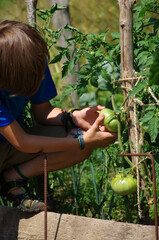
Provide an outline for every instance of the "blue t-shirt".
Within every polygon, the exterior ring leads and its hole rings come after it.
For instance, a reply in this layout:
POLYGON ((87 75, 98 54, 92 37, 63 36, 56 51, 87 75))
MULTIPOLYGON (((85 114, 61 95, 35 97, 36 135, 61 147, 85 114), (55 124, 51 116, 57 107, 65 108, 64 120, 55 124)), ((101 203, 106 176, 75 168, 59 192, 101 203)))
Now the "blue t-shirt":
MULTIPOLYGON (((17 120, 20 125, 21 122, 24 109, 28 102, 30 101, 35 104, 41 104, 48 101, 56 96, 57 94, 56 88, 50 73, 48 66, 47 65, 44 75, 45 75, 45 77, 42 81, 38 90, 32 97, 28 98, 24 96, 12 96, 11 97, 12 93, 4 90, 0 90, 0 127, 5 126, 9 124, 15 120, 17 120)), ((5 141, 5 139, 0 133, 0 143, 4 141, 5 141)))

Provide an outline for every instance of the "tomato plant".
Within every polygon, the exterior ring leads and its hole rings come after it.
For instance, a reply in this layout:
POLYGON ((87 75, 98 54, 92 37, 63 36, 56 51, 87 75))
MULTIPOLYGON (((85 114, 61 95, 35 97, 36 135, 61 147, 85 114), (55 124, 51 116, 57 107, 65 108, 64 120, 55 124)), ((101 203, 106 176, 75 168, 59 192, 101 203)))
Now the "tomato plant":
POLYGON ((104 116, 103 123, 108 130, 112 132, 118 132, 118 124, 119 122, 116 115, 114 114, 113 110, 106 108, 102 110, 101 109, 100 114, 104 114, 105 118, 104 116))
MULTIPOLYGON (((121 197, 119 194, 113 194, 109 182, 110 176, 115 172, 132 166, 131 159, 125 157, 121 159, 118 153, 127 153, 131 151, 129 141, 129 127, 126 123, 122 124, 122 118, 131 122, 127 110, 124 106, 123 99, 122 85, 120 79, 121 74, 120 57, 120 33, 110 33, 113 38, 111 42, 106 41, 109 36, 109 32, 107 28, 105 32, 98 34, 86 34, 71 26, 65 25, 64 30, 73 32, 73 38, 66 39, 66 47, 55 46, 55 52, 59 52, 50 62, 50 64, 55 64, 64 58, 62 70, 62 77, 66 76, 69 70, 71 74, 75 74, 78 79, 76 83, 64 87, 58 103, 62 104, 66 107, 65 98, 73 91, 77 91, 79 98, 79 107, 85 107, 99 104, 108 107, 109 115, 105 119, 109 131, 113 132, 118 132, 118 139, 115 143, 104 149, 104 153, 99 149, 93 152, 90 165, 85 164, 85 170, 81 164, 81 171, 75 168, 73 174, 74 194, 76 195, 71 199, 75 199, 74 204, 70 203, 70 208, 78 210, 78 214, 90 216, 90 211, 93 217, 97 216, 99 217, 124 221, 138 221, 136 204, 137 200, 137 195, 121 197), (71 54, 70 48, 72 40, 77 47, 71 54), (120 118, 110 109, 115 109, 116 112, 121 114, 120 118), (123 125, 122 131, 118 130, 117 126, 123 125), (79 62, 79 70, 73 67, 79 62), (130 209, 134 214, 128 214, 130 209), (82 183, 81 173, 84 175, 82 183), (77 179, 78 173, 80 177, 77 179), (105 206, 109 206, 108 210, 105 206)), ((159 111, 158 100, 159 84, 158 80, 159 72, 158 68, 159 64, 159 52, 157 51, 159 43, 158 33, 159 29, 158 13, 159 7, 157 0, 151 1, 144 0, 134 6, 134 22, 133 33, 134 55, 134 65, 135 75, 138 79, 133 88, 129 93, 129 98, 135 96, 136 110, 136 120, 143 125, 139 127, 139 133, 142 129, 143 143, 138 147, 139 151, 154 153, 155 161, 155 166, 159 168, 159 148, 158 144, 159 138, 159 111)), ((150 207, 149 204, 153 194, 151 178, 151 164, 149 160, 145 159, 145 163, 141 162, 141 178, 143 178, 142 184, 140 190, 140 199, 142 203, 142 210, 147 213, 141 221, 145 222, 149 221, 148 217, 150 207)), ((110 184, 124 195, 136 190, 136 180, 130 175, 123 175, 114 178, 110 184)), ((54 45, 62 30, 61 28, 54 33, 49 30, 47 34, 48 38, 47 43, 51 39, 53 44, 49 43, 49 47, 54 45)), ((156 180, 159 181, 159 175, 156 174, 156 180)), ((149 216, 152 217, 154 211, 152 211, 149 216)), ((61 170, 60 180, 63 172, 61 170)), ((68 195, 70 201, 70 190, 68 195)), ((48 23, 45 29, 48 30, 48 23)), ((157 190, 159 191, 158 183, 157 190)))
POLYGON ((137 180, 130 174, 125 175, 123 174, 118 174, 112 179, 111 184, 112 190, 119 195, 126 195, 134 193, 137 189, 137 180))

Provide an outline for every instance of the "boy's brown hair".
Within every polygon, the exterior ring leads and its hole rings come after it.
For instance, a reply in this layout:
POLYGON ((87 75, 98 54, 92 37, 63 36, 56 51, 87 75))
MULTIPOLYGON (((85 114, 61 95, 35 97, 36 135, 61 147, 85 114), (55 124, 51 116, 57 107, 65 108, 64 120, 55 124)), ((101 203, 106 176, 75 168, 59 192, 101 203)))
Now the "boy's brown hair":
POLYGON ((37 30, 33 27, 27 24, 21 22, 13 21, 9 21, 7 20, 0 23, 0 89, 9 91, 16 95, 24 95, 28 97, 33 95, 38 89, 44 74, 46 66, 47 59, 49 59, 49 54, 46 43, 37 30))

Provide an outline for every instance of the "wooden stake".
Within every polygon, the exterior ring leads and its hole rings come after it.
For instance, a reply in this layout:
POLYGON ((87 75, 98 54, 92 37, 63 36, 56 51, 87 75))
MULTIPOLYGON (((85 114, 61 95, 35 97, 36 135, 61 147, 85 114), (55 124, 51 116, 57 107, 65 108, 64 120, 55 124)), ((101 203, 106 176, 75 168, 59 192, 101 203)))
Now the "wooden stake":
MULTIPOLYGON (((128 93, 128 89, 133 89, 136 80, 132 81, 135 73, 133 65, 133 8, 135 1, 133 0, 118 0, 119 4, 120 16, 119 20, 120 34, 120 38, 121 60, 121 78, 124 79, 132 79, 129 81, 123 81, 123 92, 124 98, 126 98, 128 93)), ((135 102, 134 100, 135 96, 127 100, 125 104, 125 108, 128 109, 128 113, 127 120, 129 132, 129 141, 131 150, 131 154, 132 153, 138 152, 138 148, 139 136, 136 135, 136 122, 134 116, 135 102)), ((132 163, 136 163, 136 159, 134 158, 132 163)))

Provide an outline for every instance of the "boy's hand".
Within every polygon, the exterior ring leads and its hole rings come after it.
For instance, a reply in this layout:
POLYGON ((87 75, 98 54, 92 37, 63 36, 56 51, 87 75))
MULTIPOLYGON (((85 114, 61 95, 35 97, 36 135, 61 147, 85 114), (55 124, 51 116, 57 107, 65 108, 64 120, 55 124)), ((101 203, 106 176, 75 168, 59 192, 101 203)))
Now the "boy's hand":
MULTIPOLYGON (((105 108, 106 107, 98 105, 96 106, 88 107, 83 109, 79 111, 74 111, 72 114, 73 121, 75 124, 77 126, 85 130, 87 130, 93 125, 99 114, 99 111, 105 108)), ((102 123, 99 124, 102 125, 102 123)))
POLYGON ((116 133, 112 133, 108 131, 102 131, 100 130, 100 126, 103 120, 104 116, 103 114, 102 114, 98 116, 96 120, 92 126, 88 131, 84 133, 84 138, 85 144, 89 144, 90 145, 94 148, 100 148, 109 146, 109 145, 114 143, 117 137, 117 135, 116 133))

